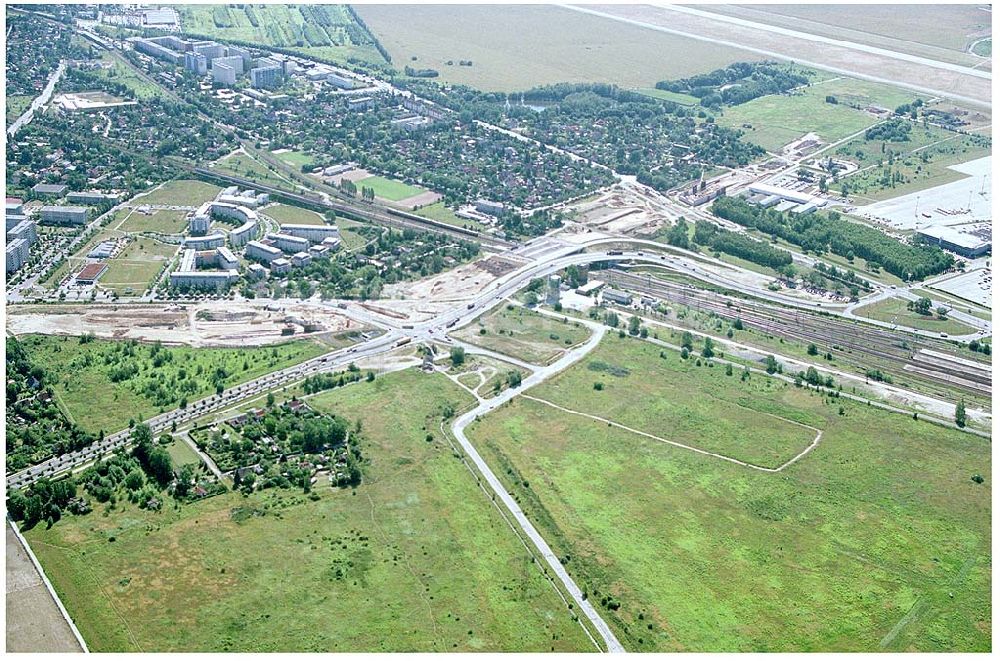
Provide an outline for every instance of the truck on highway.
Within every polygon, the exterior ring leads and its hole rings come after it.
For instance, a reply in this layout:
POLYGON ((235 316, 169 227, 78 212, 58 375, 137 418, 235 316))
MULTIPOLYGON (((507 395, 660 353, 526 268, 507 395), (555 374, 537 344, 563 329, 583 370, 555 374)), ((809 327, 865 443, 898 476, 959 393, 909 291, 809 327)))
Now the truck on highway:
POLYGON ((398 347, 403 346, 411 342, 413 338, 409 337, 406 337, 399 340, 395 343, 395 347, 398 347))

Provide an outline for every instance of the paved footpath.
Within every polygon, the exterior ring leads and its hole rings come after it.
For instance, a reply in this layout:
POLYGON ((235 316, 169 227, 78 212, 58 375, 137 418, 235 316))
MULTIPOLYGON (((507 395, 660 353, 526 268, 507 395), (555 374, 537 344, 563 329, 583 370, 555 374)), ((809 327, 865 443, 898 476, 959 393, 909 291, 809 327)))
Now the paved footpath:
POLYGON ((40 573, 19 536, 8 521, 6 528, 6 652, 84 652, 77 633, 47 586, 47 581, 40 573))

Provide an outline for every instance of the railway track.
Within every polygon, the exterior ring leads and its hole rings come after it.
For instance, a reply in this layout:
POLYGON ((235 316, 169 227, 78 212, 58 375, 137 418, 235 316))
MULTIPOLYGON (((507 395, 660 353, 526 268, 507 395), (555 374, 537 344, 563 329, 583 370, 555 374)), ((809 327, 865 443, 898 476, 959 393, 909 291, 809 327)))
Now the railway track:
POLYGON ((285 199, 294 204, 321 211, 333 211, 344 217, 391 227, 435 232, 463 239, 477 242, 484 246, 498 250, 505 250, 515 247, 515 243, 465 228, 453 226, 406 212, 374 205, 362 207, 338 201, 328 201, 318 196, 309 196, 292 192, 250 179, 218 172, 209 168, 196 167, 191 169, 192 173, 204 179, 219 181, 265 192, 277 199, 285 199))
POLYGON ((876 368, 894 377, 917 379, 925 383, 945 386, 989 398, 992 385, 991 372, 986 364, 969 358, 960 358, 949 353, 950 344, 919 336, 890 331, 831 315, 821 315, 803 310, 783 308, 760 301, 751 302, 745 299, 621 270, 606 270, 598 277, 617 287, 629 289, 732 320, 739 318, 744 325, 774 336, 803 343, 814 343, 847 356, 853 354, 855 366, 863 375, 869 368, 876 368))

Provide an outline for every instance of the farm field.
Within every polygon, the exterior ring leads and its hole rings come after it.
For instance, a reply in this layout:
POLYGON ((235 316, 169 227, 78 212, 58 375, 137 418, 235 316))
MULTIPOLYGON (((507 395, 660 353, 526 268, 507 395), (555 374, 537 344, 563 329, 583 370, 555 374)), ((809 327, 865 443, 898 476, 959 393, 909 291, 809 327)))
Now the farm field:
POLYGON ((108 262, 108 270, 99 281, 99 285, 103 288, 112 290, 119 294, 126 294, 130 290, 135 293, 142 293, 154 282, 164 265, 179 250, 176 245, 164 244, 148 238, 141 237, 134 240, 117 256, 108 262))
POLYGON ((323 216, 316 212, 299 207, 278 203, 261 209, 261 213, 271 217, 280 223, 304 224, 315 225, 322 225, 326 224, 323 216))
POLYGON ((885 322, 904 325, 914 328, 955 335, 975 333, 975 329, 963 323, 949 318, 939 319, 936 314, 928 315, 923 315, 907 309, 907 301, 900 298, 890 298, 856 309, 855 314, 867 318, 885 322))
MULTIPOLYGON (((628 649, 648 651, 924 651, 989 650, 991 633, 990 487, 969 478, 989 474, 991 463, 987 440, 795 387, 757 389, 763 375, 750 376, 750 388, 717 366, 689 370, 683 383, 692 396, 807 420, 824 431, 817 449, 779 474, 769 474, 678 448, 522 397, 473 424, 467 432, 560 557, 570 556, 567 567, 628 649)), ((567 392, 583 393, 596 377, 581 363, 557 378, 567 392)), ((717 420, 703 425, 702 438, 715 439, 719 427, 736 422, 729 407, 720 407, 717 420)), ((759 416, 742 421, 746 434, 766 434, 774 427, 774 418, 759 416)), ((635 374, 636 382, 660 383, 665 399, 679 388, 650 370, 635 374)), ((682 406, 658 420, 665 430, 690 423, 682 406)), ((653 357, 648 363, 679 364, 678 353, 668 350, 666 361, 653 357)), ((540 397, 547 385, 527 392, 540 397)))
POLYGON ((484 348, 516 357, 527 362, 538 364, 547 364, 557 359, 567 347, 585 341, 591 333, 576 321, 565 322, 545 316, 519 306, 507 306, 487 313, 471 324, 452 334, 457 338, 484 348))
POLYGON ((425 192, 424 189, 376 175, 371 176, 354 182, 360 187, 365 186, 373 189, 375 193, 376 197, 395 202, 419 195, 425 192))
POLYGON ((179 210, 158 209, 147 215, 133 211, 121 224, 114 225, 116 229, 126 232, 136 233, 141 232, 149 232, 169 234, 179 234, 187 227, 186 218, 188 212, 179 210))
POLYGON ((652 87, 657 81, 711 71, 736 61, 761 58, 740 50, 649 30, 552 6, 419 6, 359 5, 355 9, 391 55, 396 66, 428 67, 439 71, 441 82, 465 84, 489 91, 515 91, 558 82, 609 82, 625 87, 652 87), (472 60, 472 67, 458 66, 459 60, 472 60))
POLYGON ((222 189, 218 186, 197 180, 181 179, 166 182, 160 187, 133 200, 133 205, 166 205, 196 207, 205 202, 214 199, 222 189))
POLYGON ((172 356, 156 367, 151 356, 155 346, 96 339, 83 343, 76 337, 31 335, 21 338, 31 358, 59 379, 54 389, 75 422, 85 430, 96 433, 103 429, 109 433, 125 428, 130 419, 141 420, 156 414, 163 408, 177 408, 180 396, 190 401, 215 392, 215 383, 219 382, 228 387, 316 356, 327 350, 313 341, 292 342, 272 347, 245 347, 237 349, 165 347, 158 350, 172 356), (102 393, 101 397, 94 398, 94 393, 102 393))
POLYGON ((251 42, 262 45, 288 48, 306 55, 346 62, 351 57, 380 63, 384 61, 344 6, 274 5, 180 5, 178 9, 184 31, 213 38, 251 42))
POLYGON ((311 398, 311 405, 363 423, 364 482, 355 489, 334 490, 320 480, 314 488, 315 501, 297 491, 268 490, 248 496, 229 493, 173 510, 149 513, 125 504, 110 516, 67 517, 47 531, 42 525, 28 532, 29 539, 92 650, 223 651, 463 651, 492 650, 583 651, 593 649, 584 632, 513 533, 437 431, 443 408, 465 406, 471 399, 442 376, 408 370, 311 398))

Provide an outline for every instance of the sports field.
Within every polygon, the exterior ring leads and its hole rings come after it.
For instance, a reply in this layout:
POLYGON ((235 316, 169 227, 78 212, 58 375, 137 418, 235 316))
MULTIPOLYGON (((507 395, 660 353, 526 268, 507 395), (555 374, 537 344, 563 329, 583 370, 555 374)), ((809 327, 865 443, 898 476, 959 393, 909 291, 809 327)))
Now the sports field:
POLYGON ((491 311, 477 319, 475 323, 458 330, 452 335, 464 341, 535 364, 547 364, 557 359, 567 347, 586 341, 590 334, 586 328, 574 320, 565 321, 541 315, 525 308, 511 305, 491 311))
POLYGON ((372 188, 374 190, 376 197, 391 201, 398 201, 419 195, 426 192, 424 189, 406 184, 402 182, 385 178, 377 175, 372 176, 359 180, 355 182, 359 188, 364 187, 372 188))
MULTIPOLYGON (((674 398, 682 388, 691 398, 720 403, 716 418, 700 422, 704 444, 733 429, 744 438, 767 434, 775 425, 772 416, 733 416, 734 406, 798 418, 824 430, 816 449, 780 473, 765 473, 677 447, 521 397, 471 426, 469 435, 561 558, 569 555, 567 567, 630 650, 655 651, 988 651, 991 637, 990 485, 973 482, 972 475, 990 475, 990 447, 983 439, 803 389, 764 387, 757 373, 742 383, 739 371, 728 377, 720 366, 683 367, 677 352, 625 347, 640 340, 607 337, 601 350, 613 355, 646 354, 646 363, 658 367, 635 373, 635 383, 657 384, 662 398, 674 398), (677 366, 669 378, 660 373, 660 365, 677 366)), ((596 380, 585 359, 547 385, 527 392, 536 397, 559 387, 580 394, 596 380)), ((649 419, 670 437, 701 416, 689 405, 681 404, 649 419)), ((634 411, 618 410, 612 414, 641 416, 648 400, 640 399, 634 411)))
POLYGON ((108 269, 98 282, 101 287, 112 290, 120 294, 126 294, 128 290, 136 294, 140 294, 153 284, 164 265, 177 251, 177 246, 158 242, 149 238, 139 237, 130 242, 124 250, 108 262, 108 269))
POLYGON ((410 370, 323 394, 311 400, 313 405, 363 423, 364 482, 354 490, 334 490, 321 478, 314 487, 315 502, 297 490, 271 490, 244 497, 232 492, 195 504, 151 514, 124 503, 109 516, 66 517, 48 531, 42 525, 28 533, 31 543, 93 651, 573 651, 594 649, 570 611, 462 463, 455 458, 438 430, 444 406, 463 407, 472 399, 444 377, 410 370))
POLYGON ((653 31, 552 6, 536 5, 358 5, 355 9, 393 57, 396 68, 406 65, 440 71, 438 81, 465 84, 485 90, 513 91, 562 82, 609 82, 628 88, 653 86, 657 81, 711 71, 737 61, 757 58, 745 51, 653 31), (472 60, 472 66, 459 66, 459 60, 472 60))
POLYGON ((195 207, 207 201, 214 199, 222 189, 218 186, 197 180, 181 179, 166 182, 160 187, 145 195, 135 198, 134 204, 190 206, 195 207))

